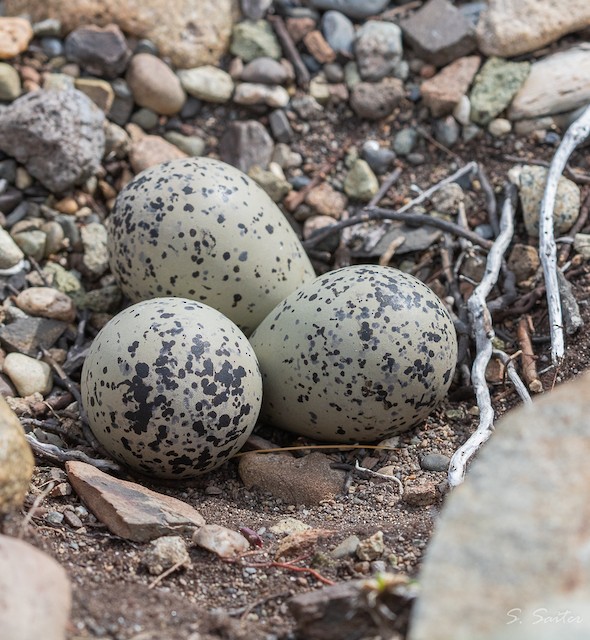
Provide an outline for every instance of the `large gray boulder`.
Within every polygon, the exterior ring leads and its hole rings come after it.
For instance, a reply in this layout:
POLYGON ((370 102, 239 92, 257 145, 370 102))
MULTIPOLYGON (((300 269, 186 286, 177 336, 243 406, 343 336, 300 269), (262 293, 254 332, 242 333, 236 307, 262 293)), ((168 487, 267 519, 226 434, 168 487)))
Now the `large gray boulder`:
POLYGON ((529 406, 512 411, 498 424, 496 432, 469 469, 466 481, 448 497, 426 555, 420 578, 421 592, 411 620, 409 640, 482 640, 544 638, 574 639, 590 637, 590 507, 590 373, 564 385, 529 406))

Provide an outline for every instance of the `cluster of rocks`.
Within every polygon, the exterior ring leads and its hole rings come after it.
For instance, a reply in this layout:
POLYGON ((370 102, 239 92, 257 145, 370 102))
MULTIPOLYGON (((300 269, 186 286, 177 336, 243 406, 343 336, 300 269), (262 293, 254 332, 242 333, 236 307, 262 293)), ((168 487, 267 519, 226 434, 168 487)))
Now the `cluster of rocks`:
MULTIPOLYGON (((112 0, 101 1, 98 19, 95 1, 7 0, 0 2, 0 349, 0 516, 22 504, 32 474, 32 456, 19 422, 1 396, 21 415, 44 416, 48 407, 66 407, 76 397, 60 388, 60 373, 77 376, 88 341, 122 304, 122 296, 110 273, 104 221, 119 191, 137 172, 166 160, 199 155, 217 156, 252 176, 301 226, 304 239, 371 201, 393 167, 416 167, 426 162, 426 136, 448 149, 483 136, 499 149, 508 136, 519 150, 519 136, 552 146, 590 99, 590 47, 585 43, 525 61, 522 56, 590 25, 590 10, 585 2, 570 2, 567 11, 550 0, 467 2, 456 5, 448 0, 428 0, 419 6, 385 0, 310 0, 304 3, 281 0, 226 0, 166 3, 150 0, 138 6, 112 0), (326 123, 360 120, 384 123, 385 139, 367 139, 358 148, 338 149, 336 140, 324 152, 338 156, 332 175, 322 175, 313 159, 299 152, 297 141, 326 123)), ((550 408, 570 429, 561 440, 571 468, 583 468, 584 414, 570 416, 571 398, 566 392, 532 414, 522 413, 500 431, 444 514, 424 572, 424 593, 409 637, 518 637, 515 625, 501 635, 508 609, 533 622, 540 607, 556 613, 565 602, 565 586, 579 574, 569 563, 553 573, 552 553, 567 559, 569 543, 582 558, 584 546, 563 528, 563 522, 583 524, 584 504, 575 502, 560 470, 561 456, 549 456, 540 476, 521 477, 518 470, 535 468, 528 459, 542 459, 554 425, 544 420, 550 408), (498 492, 498 467, 503 465, 505 478, 518 476, 523 493, 498 492), (535 489, 549 479, 556 511, 548 517, 535 489), (544 600, 547 575, 552 575, 550 599, 544 600), (508 504, 511 518, 497 520, 508 504), (535 569, 538 580, 523 577, 535 569)), ((207 524, 183 503, 112 479, 113 485, 82 463, 71 463, 55 491, 77 491, 115 534, 134 540, 160 539, 146 554, 146 563, 153 574, 189 562, 185 546, 171 535, 182 526, 202 532, 195 543, 211 550, 248 548, 234 533, 207 524)), ((246 486, 262 487, 293 504, 319 502, 338 493, 344 478, 321 453, 301 459, 243 456, 239 471, 246 486), (299 482, 309 473, 321 483, 299 482), (280 466, 285 482, 274 480, 280 466)), ((538 211, 547 172, 543 167, 523 165, 510 172, 509 179, 518 186, 526 233, 533 238, 538 234, 538 211)), ((561 177, 555 209, 555 232, 567 235, 580 211, 580 190, 573 181, 561 177)), ((521 289, 531 289, 538 283, 539 259, 535 246, 514 244, 507 262, 521 289)), ((352 537, 333 550, 366 563, 381 562, 384 541, 377 534, 363 541, 352 537)), ((470 194, 455 183, 432 198, 429 212, 452 218, 462 204, 469 212, 470 194)), ((71 596, 60 572, 49 561, 46 582, 62 581, 54 638, 62 637, 71 596)), ((406 228, 400 256, 426 249, 441 234, 406 228)), ((416 508, 439 501, 435 484, 406 486, 405 504, 416 508)), ((482 277, 486 262, 478 255, 467 257, 461 266, 465 291, 482 277)), ((9 558, 23 553, 19 542, 0 538, 1 577, 15 574, 9 558)), ((79 526, 89 512, 83 508, 47 513, 49 523, 79 526)), ((357 259, 384 254, 397 230, 374 243, 352 247, 357 259)), ((590 235, 578 233, 573 240, 577 260, 590 259, 590 235)), ((448 457, 424 459, 423 469, 444 473, 448 457)), ((62 436, 34 429, 36 438, 63 447, 62 436)), ((585 614, 583 580, 576 587, 577 614, 585 614)), ((493 229, 486 223, 473 226, 482 237, 493 238, 493 229)), ((319 248, 333 252, 339 244, 336 236, 319 248)), ((431 285, 444 297, 447 289, 435 279, 431 285)), ((21 618, 43 620, 34 610, 21 618)))
MULTIPOLYGON (((331 118, 426 120, 433 116, 432 137, 447 148, 480 135, 533 134, 541 142, 558 142, 557 128, 568 123, 589 97, 590 52, 583 44, 529 63, 506 58, 541 45, 526 23, 533 14, 546 43, 589 24, 583 6, 553 27, 551 3, 538 3, 528 13, 497 2, 454 5, 447 0, 430 0, 414 12, 382 3, 312 1, 305 6, 283 2, 242 2, 241 11, 228 0, 226 12, 202 2, 182 15, 155 1, 132 17, 125 3, 106 3, 97 25, 91 4, 5 0, 0 25, 0 99, 5 103, 0 112, 0 267, 5 296, 30 286, 5 307, 0 342, 10 353, 3 365, 0 390, 9 395, 49 394, 52 384, 51 368, 35 359, 41 349, 51 349, 57 364, 63 364, 72 336, 67 330, 76 312, 88 310, 97 329, 121 303, 121 295, 108 270, 108 239, 103 222, 119 190, 137 172, 167 159, 204 154, 215 155, 247 172, 301 224, 304 239, 376 196, 382 176, 397 164, 416 165, 425 161, 422 128, 402 124, 388 141, 369 139, 359 148, 351 148, 334 175, 312 183, 314 164, 291 147, 310 130, 310 124, 331 118), (209 134, 205 121, 218 104, 229 118, 219 136, 209 134), (506 37, 498 25, 510 23, 512 36, 506 37), (190 24, 203 24, 197 36, 190 24), (27 264, 42 267, 27 274, 27 264), (159 20, 148 19, 156 10, 159 20)), ((527 233, 537 235, 536 215, 546 173, 541 167, 523 167, 510 176, 520 188, 527 233)), ((579 189, 563 177, 556 212, 557 232, 567 233, 579 211, 579 189)), ((399 255, 426 248, 438 235, 409 229, 399 255)), ((355 258, 380 255, 391 241, 390 237, 356 250, 355 258)), ((577 234, 575 248, 586 256, 589 243, 586 234, 577 234)), ((319 247, 333 251, 338 245, 337 235, 319 247)), ((451 216, 457 209, 441 205, 437 212, 451 216)), ((530 279, 536 268, 528 266, 520 280, 530 279)), ((489 225, 475 230, 490 238, 489 225)))

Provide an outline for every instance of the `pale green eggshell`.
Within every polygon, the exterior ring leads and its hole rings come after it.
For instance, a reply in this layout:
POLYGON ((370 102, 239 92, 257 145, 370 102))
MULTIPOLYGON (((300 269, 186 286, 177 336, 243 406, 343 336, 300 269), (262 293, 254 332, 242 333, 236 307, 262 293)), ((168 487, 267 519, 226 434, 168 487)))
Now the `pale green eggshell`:
POLYGON ((422 421, 446 395, 455 369, 457 354, 456 334, 450 316, 434 292, 419 280, 393 268, 370 265, 360 265, 335 270, 303 286, 277 306, 259 326, 250 339, 259 360, 263 378, 263 418, 274 425, 314 439, 333 442, 372 442, 406 430, 422 421))
POLYGON ((249 334, 276 305, 301 285, 315 277, 313 268, 298 238, 280 209, 254 181, 233 166, 210 158, 200 157, 169 161, 142 171, 120 192, 107 222, 111 269, 123 291, 133 302, 160 296, 178 296, 200 301, 220 311, 249 334))

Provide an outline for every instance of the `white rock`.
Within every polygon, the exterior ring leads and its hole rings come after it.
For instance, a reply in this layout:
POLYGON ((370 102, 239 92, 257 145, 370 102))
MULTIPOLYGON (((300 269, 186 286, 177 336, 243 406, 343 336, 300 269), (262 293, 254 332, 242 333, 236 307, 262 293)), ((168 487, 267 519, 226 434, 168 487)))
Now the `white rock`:
POLYGON ((9 269, 15 266, 24 258, 24 254, 7 231, 1 228, 0 229, 0 270, 9 269))
POLYGON ((512 125, 510 121, 504 118, 495 118, 489 122, 487 128, 489 133, 495 137, 502 137, 508 134, 512 129, 512 125))
POLYGON ((464 126, 468 125, 470 122, 471 107, 471 103, 467 95, 462 95, 455 107, 452 114, 459 123, 464 126))
POLYGON ((234 103, 246 105, 265 104, 270 107, 277 108, 284 107, 289 103, 290 97, 286 89, 278 85, 274 86, 257 83, 239 83, 236 88, 233 97, 234 103))
POLYGON ((81 237, 84 248, 83 265, 97 277, 103 274, 108 267, 108 257, 109 257, 107 244, 108 240, 106 228, 100 223, 94 222, 80 227, 81 237))
POLYGON ((150 542, 149 546, 144 552, 142 558, 143 563, 151 574, 156 575, 160 574, 164 571, 176 565, 180 565, 187 568, 191 566, 191 562, 185 542, 183 538, 179 536, 163 536, 150 542))
POLYGON ((585 260, 590 260, 590 234, 577 233, 574 237, 574 250, 579 253, 583 256, 585 260))
POLYGON ((225 103, 230 99, 234 88, 234 83, 230 74, 216 67, 209 65, 189 69, 179 70, 177 74, 184 89, 187 93, 204 101, 216 103, 225 103))
POLYGON ((511 57, 538 49, 557 40, 562 36, 585 28, 590 25, 590 3, 586 0, 488 0, 488 8, 482 14, 477 26, 477 34, 479 49, 488 56, 493 55, 504 57, 511 57))
POLYGON ((485 639, 530 640, 534 638, 570 640, 590 637, 590 549, 587 524, 590 519, 590 468, 587 463, 590 455, 590 376, 587 374, 541 397, 530 406, 508 412, 498 424, 492 437, 469 468, 465 482, 449 495, 438 519, 436 531, 428 546, 419 579, 421 592, 410 621, 409 640, 485 639), (570 618, 578 617, 577 621, 559 622, 558 614, 569 610, 570 618), (535 614, 554 617, 552 622, 540 623, 535 614))
POLYGON ((508 117, 512 120, 516 120, 560 113, 573 110, 590 102, 590 43, 586 43, 571 49, 551 55, 536 62, 531 66, 529 74, 514 98, 508 112, 508 117))
POLYGON ((10 379, 21 397, 25 397, 37 392, 45 396, 51 391, 53 385, 52 374, 50 366, 44 362, 19 353, 9 353, 4 360, 3 371, 10 379))
POLYGON ((211 524, 200 527, 193 535, 193 543, 210 551, 223 558, 232 557, 236 556, 248 550, 250 545, 247 539, 239 533, 219 525, 211 524))
POLYGON ((0 624, 0 636, 5 640, 65 640, 71 605, 71 589, 65 571, 55 560, 26 542, 0 534, 0 624))

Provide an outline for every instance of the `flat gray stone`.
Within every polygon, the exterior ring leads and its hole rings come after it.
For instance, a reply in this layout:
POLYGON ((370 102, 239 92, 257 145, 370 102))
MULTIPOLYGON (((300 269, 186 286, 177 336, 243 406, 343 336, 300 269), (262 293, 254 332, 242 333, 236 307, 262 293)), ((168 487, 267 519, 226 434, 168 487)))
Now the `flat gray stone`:
POLYGON ((476 48, 475 31, 470 21, 448 0, 430 0, 408 18, 399 22, 406 40, 414 51, 423 59, 438 66, 443 66, 454 60, 470 53, 476 48))
POLYGON ((252 166, 257 165, 264 169, 268 167, 274 147, 273 141, 263 124, 255 120, 231 122, 228 126, 220 141, 219 149, 221 160, 238 168, 246 174, 252 166))
POLYGON ((587 524, 590 518, 590 469, 587 463, 590 455, 590 394, 590 375, 586 374, 557 388, 531 405, 511 411, 498 423, 495 433, 469 468, 465 482, 451 493, 444 506, 428 549, 420 576, 421 594, 412 615, 409 640, 473 640, 547 638, 568 639, 590 637, 588 602, 590 598, 590 535, 587 524), (579 621, 560 623, 555 618, 565 610, 579 621), (537 616, 554 617, 553 621, 540 623, 537 616))
POLYGON ((37 355, 40 348, 48 349, 52 347, 67 328, 67 324, 65 322, 44 318, 35 318, 30 317, 16 320, 6 325, 0 327, 0 344, 9 351, 16 351, 34 357, 37 355))

